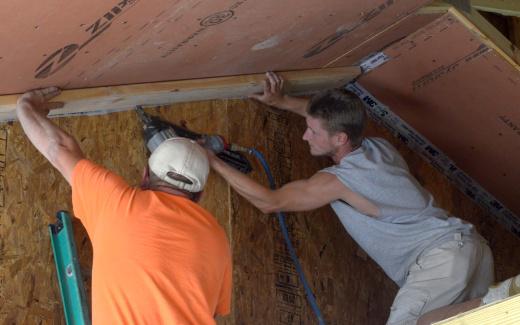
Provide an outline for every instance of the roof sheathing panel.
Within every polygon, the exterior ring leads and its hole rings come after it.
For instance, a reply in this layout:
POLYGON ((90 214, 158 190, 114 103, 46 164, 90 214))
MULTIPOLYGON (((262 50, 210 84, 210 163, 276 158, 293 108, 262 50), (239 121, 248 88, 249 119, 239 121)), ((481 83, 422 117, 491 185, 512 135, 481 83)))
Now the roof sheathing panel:
POLYGON ((352 48, 339 57, 326 65, 329 67, 339 67, 357 64, 369 55, 383 50, 401 40, 440 17, 442 14, 413 14, 405 17, 398 21, 397 21, 386 29, 372 36, 372 38, 364 40, 363 42, 352 48))
POLYGON ((34 1, 10 1, 1 3, 0 18, 3 24, 0 34, 0 67, 3 77, 0 81, 0 94, 20 93, 31 88, 55 85, 65 88, 78 88, 255 73, 270 70, 304 69, 321 67, 369 37, 426 4, 430 0, 351 0, 348 4, 340 0, 314 1, 264 1, 238 0, 233 2, 221 1, 180 0, 176 1, 159 0, 71 1, 60 0, 34 1))
POLYGON ((520 202, 517 197, 520 192, 520 96, 520 72, 494 49, 486 46, 478 36, 470 31, 450 13, 449 13, 383 52, 392 59, 388 62, 361 78, 360 82, 368 91, 439 148, 461 168, 514 213, 520 216, 520 202))

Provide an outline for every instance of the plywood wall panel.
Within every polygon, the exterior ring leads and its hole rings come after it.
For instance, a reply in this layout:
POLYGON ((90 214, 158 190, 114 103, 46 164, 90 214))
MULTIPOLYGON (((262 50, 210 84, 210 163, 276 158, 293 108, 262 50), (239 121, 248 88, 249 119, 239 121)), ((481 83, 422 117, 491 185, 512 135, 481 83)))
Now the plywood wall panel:
MULTIPOLYGON (((45 323, 62 323, 61 306, 46 226, 51 221, 56 210, 70 207, 70 189, 66 183, 28 142, 18 124, 7 126, 5 195, 7 206, 1 213, 0 236, 2 251, 0 267, 0 296, 5 303, 0 304, 0 323, 31 323, 41 321, 45 323)), ((288 256, 275 219, 271 216, 265 216, 229 189, 222 179, 212 174, 202 204, 216 215, 221 224, 225 227, 232 243, 234 264, 234 299, 232 315, 220 323, 229 324, 300 323, 314 323, 314 318, 306 302, 302 288, 298 284, 293 266, 288 256)), ((325 316, 332 324, 365 323, 367 318, 383 321, 395 287, 346 235, 332 211, 327 208, 308 214, 297 214, 289 217, 289 223, 299 255, 325 316), (343 308, 343 301, 358 301, 347 309, 343 308), (369 273, 369 280, 363 285, 358 279, 369 273), (389 289, 383 295, 377 292, 381 286, 389 289), (382 305, 387 306, 373 313, 367 312, 382 305), (381 284, 373 287, 367 283, 381 284)), ((229 131, 230 139, 240 144, 254 146, 264 151, 279 182, 310 176, 316 169, 325 164, 325 160, 310 160, 306 163, 296 163, 298 156, 308 155, 306 146, 299 140, 304 127, 303 120, 266 109, 247 101, 214 101, 179 105, 164 109, 149 109, 150 112, 176 122, 183 120, 193 129, 225 134, 229 131)), ((139 126, 133 111, 94 117, 60 118, 55 121, 78 138, 87 156, 119 173, 135 185, 144 164, 144 148, 139 136, 139 126)), ((83 271, 89 288, 91 257, 90 244, 82 227, 75 222, 75 231, 83 271)), ((264 182, 266 177, 253 159, 255 170, 253 177, 264 182)))
POLYGON ((161 0, 68 1, 52 0, 44 3, 36 1, 4 1, 0 6, 0 20, 4 23, 0 35, 0 69, 4 78, 0 82, 0 94, 18 93, 31 88, 54 85, 64 88, 78 88, 243 74, 276 70, 304 69, 321 67, 366 39, 429 2, 429 0, 351 0, 347 2, 338 0, 314 1, 254 1, 250 0, 222 1, 179 0, 175 1, 161 0))
MULTIPOLYGON (((2 126, 6 136, 2 187, 6 203, 0 210, 0 324, 23 323, 63 324, 60 300, 46 226, 51 221, 56 210, 70 207, 70 189, 66 183, 28 142, 17 123, 2 126)), ((218 324, 311 324, 315 322, 282 241, 276 219, 262 214, 229 188, 219 176, 211 174, 202 205, 214 213, 232 242, 234 269, 233 313, 218 324)), ((312 212, 289 214, 288 222, 300 260, 328 324, 384 324, 397 287, 346 233, 331 209, 327 207, 312 212)), ((257 147, 264 152, 279 184, 309 176, 330 162, 325 159, 310 157, 307 146, 300 138, 306 126, 302 118, 267 108, 251 101, 227 100, 173 105, 167 108, 148 108, 149 112, 175 122, 185 121, 194 130, 224 134, 238 144, 257 147)), ((87 156, 119 173, 132 184, 137 184, 145 159, 144 146, 140 140, 139 125, 133 111, 92 117, 59 118, 54 121, 78 138, 87 156)), ((370 134, 384 137, 394 143, 407 161, 413 173, 425 187, 433 193, 440 205, 455 215, 475 224, 489 241, 494 252, 498 279, 516 274, 520 268, 520 256, 514 252, 520 244, 520 239, 505 230, 449 183, 447 179, 387 132, 376 125, 370 124, 370 134)), ((89 288, 91 257, 90 244, 82 227, 75 222, 74 227, 83 271, 89 288)), ((265 177, 258 163, 252 160, 254 169, 252 177, 266 184, 265 177)))
MULTIPOLYGON (((41 322, 48 324, 63 324, 61 302, 47 228, 47 224, 53 222, 56 211, 63 209, 71 211, 70 186, 36 150, 28 141, 18 123, 2 126, 7 135, 4 169, 0 169, 3 175, 1 190, 5 203, 0 209, 0 324, 33 324, 41 322)), ((138 185, 146 159, 145 149, 141 137, 140 125, 134 112, 89 117, 56 119, 55 122, 77 138, 87 157, 118 173, 132 185, 138 185)), ((148 109, 150 113, 159 115, 169 120, 178 122, 183 120, 192 128, 225 134, 225 106, 223 101, 177 105, 175 109, 148 109)), ((202 197, 202 205, 212 212, 229 234, 228 188, 224 181, 215 177, 209 177, 207 192, 213 194, 202 197)), ((92 252, 90 243, 84 230, 77 220, 73 224, 83 274, 89 289, 92 252)))
POLYGON ((520 216, 520 202, 517 198, 520 188, 520 128, 520 111, 517 106, 520 101, 520 72, 492 48, 488 47, 474 34, 449 13, 383 52, 390 56, 390 61, 361 78, 360 83, 378 99, 446 154, 463 170, 514 213, 520 216))

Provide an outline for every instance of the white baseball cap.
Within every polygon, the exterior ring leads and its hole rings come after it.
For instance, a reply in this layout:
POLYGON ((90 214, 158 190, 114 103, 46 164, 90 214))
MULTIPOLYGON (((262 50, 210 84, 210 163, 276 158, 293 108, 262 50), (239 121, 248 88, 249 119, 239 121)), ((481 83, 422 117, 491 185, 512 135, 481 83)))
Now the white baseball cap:
POLYGON ((202 191, 206 183, 209 172, 209 162, 205 150, 193 140, 179 137, 164 140, 152 153, 148 161, 149 167, 152 172, 162 180, 180 189, 192 192, 198 192, 202 191))

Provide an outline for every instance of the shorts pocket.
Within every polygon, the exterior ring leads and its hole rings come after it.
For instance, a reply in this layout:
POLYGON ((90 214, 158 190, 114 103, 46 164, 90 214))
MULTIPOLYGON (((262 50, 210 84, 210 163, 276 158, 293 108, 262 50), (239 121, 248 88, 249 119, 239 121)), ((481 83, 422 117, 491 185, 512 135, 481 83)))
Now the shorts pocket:
POLYGON ((457 242, 449 242, 438 248, 435 248, 424 254, 419 257, 415 265, 410 268, 410 273, 408 277, 407 282, 440 280, 453 277, 454 273, 454 268, 456 264, 459 264, 463 261, 456 261, 461 258, 461 249, 457 242))
POLYGON ((390 310, 390 315, 386 325, 401 325, 416 324, 417 319, 423 314, 425 307, 429 300, 429 294, 427 291, 416 288, 401 288, 396 297, 390 310))

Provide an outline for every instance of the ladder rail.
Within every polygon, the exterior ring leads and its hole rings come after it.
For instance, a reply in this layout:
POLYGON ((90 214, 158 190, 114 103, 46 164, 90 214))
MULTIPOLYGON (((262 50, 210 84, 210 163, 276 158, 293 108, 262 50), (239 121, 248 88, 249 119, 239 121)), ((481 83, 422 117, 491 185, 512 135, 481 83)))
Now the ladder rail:
POLYGON ((91 323, 89 310, 82 278, 80 270, 77 252, 72 227, 71 216, 65 211, 58 211, 56 215, 57 222, 48 226, 54 258, 63 305, 65 317, 67 325, 90 325, 91 323))

